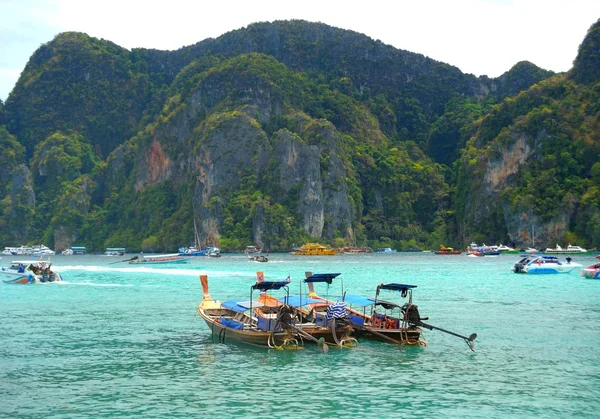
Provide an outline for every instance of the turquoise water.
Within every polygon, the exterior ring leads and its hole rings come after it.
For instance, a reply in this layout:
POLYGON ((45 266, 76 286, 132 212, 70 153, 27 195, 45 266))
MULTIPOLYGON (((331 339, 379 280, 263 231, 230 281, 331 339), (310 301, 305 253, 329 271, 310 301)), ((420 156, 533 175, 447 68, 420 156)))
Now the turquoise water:
MULTIPOLYGON (((144 267, 112 263, 120 259, 100 256, 56 256, 52 258, 65 283, 36 285, 0 285, 0 417, 211 417, 468 417, 600 417, 600 281, 581 278, 578 271, 561 275, 515 275, 509 270, 519 255, 480 258, 401 253, 393 255, 345 255, 315 258, 273 254, 268 264, 248 262, 244 255, 225 255, 219 259, 196 257, 190 264, 144 267), (194 312, 202 296, 199 274, 208 274, 211 296, 222 300, 248 297, 258 269, 264 271, 267 280, 282 280, 291 274, 293 294, 305 272, 340 272, 346 292, 371 296, 380 282, 397 282, 417 285, 413 299, 429 323, 465 335, 478 333, 474 353, 461 339, 436 331, 424 331, 430 346, 399 349, 390 344, 361 341, 357 348, 319 353, 313 345, 294 352, 212 342, 210 330, 194 312)), ((340 295, 340 281, 328 288, 317 288, 319 294, 340 295)), ((574 256, 574 261, 586 266, 594 262, 593 256, 574 256)))

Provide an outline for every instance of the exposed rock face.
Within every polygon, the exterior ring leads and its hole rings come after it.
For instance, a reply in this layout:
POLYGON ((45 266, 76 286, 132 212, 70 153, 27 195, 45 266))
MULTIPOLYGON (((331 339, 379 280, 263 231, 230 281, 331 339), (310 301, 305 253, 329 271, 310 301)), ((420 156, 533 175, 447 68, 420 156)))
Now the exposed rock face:
POLYGON ((278 132, 275 139, 277 144, 274 153, 275 160, 279 163, 281 185, 287 194, 294 185, 300 185, 299 194, 298 211, 301 215, 301 226, 312 236, 321 237, 325 221, 321 171, 319 158, 320 152, 319 147, 315 145, 308 145, 301 143, 300 137, 286 130, 278 132))
POLYGON ((549 222, 542 222, 540 217, 530 212, 511 212, 510 208, 507 204, 504 208, 504 216, 509 236, 512 242, 524 247, 534 247, 540 250, 545 250, 540 248, 543 244, 549 245, 565 235, 569 222, 569 215, 565 213, 549 222))
POLYGON ((159 141, 154 137, 138 166, 138 174, 135 186, 136 191, 142 190, 145 185, 153 185, 164 181, 171 176, 172 168, 173 164, 164 151, 159 141))
POLYGON ((482 175, 476 175, 474 171, 470 172, 474 182, 478 182, 478 176, 481 176, 481 185, 476 191, 467 197, 465 208, 467 226, 464 235, 469 236, 471 228, 476 231, 494 214, 501 213, 511 242, 523 247, 551 243, 563 237, 568 228, 571 214, 563 213, 549 221, 544 221, 534 213, 532 207, 523 211, 513 208, 502 198, 501 193, 510 186, 519 170, 526 165, 529 158, 534 158, 540 143, 547 135, 544 131, 540 131, 534 140, 527 135, 515 130, 509 134, 514 141, 499 150, 499 157, 486 160, 482 175))
POLYGON ((214 244, 218 243, 219 230, 222 220, 222 200, 227 191, 238 189, 241 180, 238 175, 240 171, 249 175, 257 173, 256 160, 260 147, 267 147, 267 138, 257 122, 241 111, 228 114, 220 114, 207 121, 201 134, 198 148, 194 155, 193 165, 197 174, 197 183, 194 197, 195 211, 201 221, 201 240, 206 243, 214 244))
POLYGON ((526 136, 515 133, 514 136, 515 142, 501 151, 501 156, 496 159, 491 159, 487 161, 483 179, 483 198, 488 199, 502 191, 518 171, 521 166, 525 164, 532 152, 532 150, 528 143, 526 136))

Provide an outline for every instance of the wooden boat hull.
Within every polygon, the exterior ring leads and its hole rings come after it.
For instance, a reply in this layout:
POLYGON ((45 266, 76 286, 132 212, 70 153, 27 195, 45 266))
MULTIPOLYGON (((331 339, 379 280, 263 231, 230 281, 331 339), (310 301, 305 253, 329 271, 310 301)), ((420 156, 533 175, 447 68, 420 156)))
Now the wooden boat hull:
POLYGON ((131 264, 152 264, 150 265, 159 264, 169 264, 186 263, 191 259, 191 255, 190 257, 174 257, 162 259, 153 260, 149 258, 142 260, 135 260, 128 262, 131 264))
MULTIPOLYGON (((221 344, 231 340, 254 346, 269 347, 269 340, 271 336, 271 332, 251 330, 238 330, 224 325, 209 318, 202 317, 214 336, 221 344)), ((275 344, 279 346, 283 344, 285 339, 292 337, 286 332, 278 332, 273 335, 275 344)))
MULTIPOLYGON (((200 307, 197 312, 203 319, 211 331, 213 335, 219 342, 224 343, 231 340, 250 345, 268 348, 274 346, 283 347, 292 340, 296 339, 297 344, 301 345, 306 342, 314 344, 313 340, 306 338, 301 338, 296 334, 292 332, 284 331, 272 333, 273 332, 259 330, 246 324, 242 330, 226 326, 207 315, 200 307)), ((326 343, 335 345, 336 341, 330 328, 321 327, 310 324, 303 324, 296 327, 318 340, 322 337, 326 343)), ((338 340, 345 331, 341 328, 337 328, 336 332, 338 340)))
POLYGON ((34 275, 30 273, 20 274, 8 274, 0 275, 4 283, 11 284, 35 284, 46 283, 59 282, 63 280, 57 272, 53 272, 51 276, 34 275))
POLYGON ((384 329, 366 327, 359 329, 355 332, 355 337, 387 343, 390 343, 390 339, 394 340, 400 342, 404 345, 416 345, 423 346, 424 342, 420 340, 421 334, 421 328, 395 329, 384 329), (387 337, 388 339, 384 338, 383 336, 387 337))

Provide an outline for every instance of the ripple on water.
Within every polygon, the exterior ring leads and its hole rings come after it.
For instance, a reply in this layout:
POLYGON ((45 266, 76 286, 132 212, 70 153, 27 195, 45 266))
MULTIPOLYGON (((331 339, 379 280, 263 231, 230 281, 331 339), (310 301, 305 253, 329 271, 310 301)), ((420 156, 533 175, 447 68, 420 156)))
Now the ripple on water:
POLYGON ((600 361, 596 353, 600 342, 600 281, 585 281, 576 274, 533 278, 508 271, 515 258, 505 256, 482 260, 464 257, 450 258, 402 253, 384 258, 369 255, 362 257, 300 258, 276 254, 269 257, 278 263, 251 264, 241 256, 224 257, 219 260, 200 258, 183 267, 161 269, 112 265, 108 258, 55 258, 56 269, 65 275, 65 286, 0 286, 0 416, 63 417, 137 416, 142 417, 329 417, 334 416, 377 417, 595 417, 600 408, 595 390, 600 386, 600 361), (318 292, 332 296, 341 295, 341 282, 348 293, 372 296, 381 281, 416 284, 414 299, 422 315, 430 317, 429 323, 465 335, 477 332, 476 352, 471 352, 462 339, 435 331, 424 332, 430 346, 399 349, 386 343, 362 342, 356 349, 332 349, 324 355, 311 345, 300 351, 273 351, 236 344, 217 344, 205 324, 194 313, 202 294, 198 280, 200 272, 209 275, 210 294, 217 299, 248 298, 257 270, 264 271, 268 280, 292 277, 291 294, 297 294, 305 271, 342 273, 341 280, 318 292))

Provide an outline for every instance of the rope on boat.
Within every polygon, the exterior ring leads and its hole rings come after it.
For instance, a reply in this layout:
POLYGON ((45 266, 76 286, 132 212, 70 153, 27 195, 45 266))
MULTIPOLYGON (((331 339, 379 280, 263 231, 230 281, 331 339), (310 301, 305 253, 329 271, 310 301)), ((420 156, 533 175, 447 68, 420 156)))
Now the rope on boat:
MULTIPOLYGON (((336 331, 336 320, 337 319, 333 318, 330 323, 331 330, 334 341, 338 347, 353 347, 358 346, 358 342, 355 338, 350 336, 349 333, 344 334, 341 339, 338 339, 336 331)), ((351 328, 348 324, 345 329, 348 333, 350 328, 351 331, 351 328)))
POLYGON ((295 310, 290 305, 283 305, 278 312, 278 314, 273 328, 267 340, 267 343, 270 348, 274 348, 278 350, 287 349, 300 349, 303 345, 302 335, 293 327, 292 322, 293 317, 295 317, 295 310), (283 339, 282 345, 276 345, 275 340, 275 334, 277 329, 280 325, 289 335, 283 339), (296 336, 291 332, 296 330, 296 336), (300 343, 298 340, 296 337, 300 337, 300 343))

